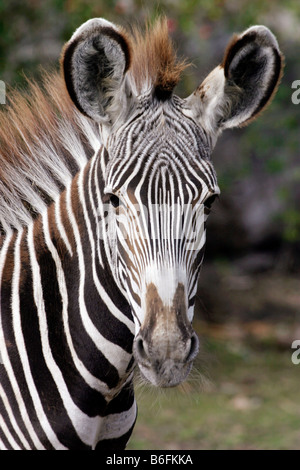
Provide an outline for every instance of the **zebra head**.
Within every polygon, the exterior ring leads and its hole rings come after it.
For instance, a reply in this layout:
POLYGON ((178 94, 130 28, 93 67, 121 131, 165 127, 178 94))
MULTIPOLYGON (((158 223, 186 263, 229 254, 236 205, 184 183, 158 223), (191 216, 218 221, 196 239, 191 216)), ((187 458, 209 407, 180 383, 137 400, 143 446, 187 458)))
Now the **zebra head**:
POLYGON ((80 111, 99 124, 103 145, 101 152, 101 191, 100 212, 108 216, 99 222, 107 257, 116 285, 130 305, 136 326, 134 345, 134 355, 143 375, 153 384, 166 387, 176 385, 184 380, 198 351, 199 341, 192 327, 192 322, 198 275, 202 261, 205 241, 205 222, 213 200, 220 193, 210 156, 217 138, 224 129, 247 124, 259 114, 272 97, 281 76, 281 57, 276 39, 265 26, 253 26, 231 40, 221 64, 213 70, 191 96, 183 100, 172 93, 186 64, 177 60, 168 37, 167 22, 162 20, 144 34, 136 32, 131 36, 122 29, 103 19, 93 19, 80 26, 64 49, 62 63, 66 84, 71 98, 80 111))

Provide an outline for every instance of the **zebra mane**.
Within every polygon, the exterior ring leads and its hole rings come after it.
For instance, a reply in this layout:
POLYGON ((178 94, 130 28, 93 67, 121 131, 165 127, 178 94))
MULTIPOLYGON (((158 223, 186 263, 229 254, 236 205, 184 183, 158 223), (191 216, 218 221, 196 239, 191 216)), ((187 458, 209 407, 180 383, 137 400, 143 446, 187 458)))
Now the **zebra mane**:
POLYGON ((28 88, 27 92, 14 90, 8 93, 8 104, 0 114, 0 228, 2 233, 28 225, 36 215, 41 213, 61 192, 79 169, 83 167, 88 160, 100 146, 100 139, 96 124, 79 113, 69 98, 63 79, 58 72, 50 73, 44 72, 41 85, 31 80, 27 80, 28 88))
POLYGON ((189 65, 185 59, 181 60, 177 57, 173 44, 169 35, 168 21, 166 17, 159 17, 152 26, 149 23, 143 31, 138 28, 133 28, 132 37, 128 38, 132 49, 129 75, 138 95, 142 94, 150 89, 154 89, 159 94, 169 96, 179 81, 182 73, 189 65))

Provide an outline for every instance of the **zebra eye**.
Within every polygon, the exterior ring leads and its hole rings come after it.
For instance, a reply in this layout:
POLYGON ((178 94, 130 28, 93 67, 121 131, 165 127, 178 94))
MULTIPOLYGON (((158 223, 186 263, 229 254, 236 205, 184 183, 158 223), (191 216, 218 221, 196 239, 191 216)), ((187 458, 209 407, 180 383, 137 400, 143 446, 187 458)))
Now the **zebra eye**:
POLYGON ((218 196, 219 195, 215 194, 211 196, 210 196, 204 201, 204 205, 207 210, 210 211, 211 207, 215 200, 218 196))
POLYGON ((120 200, 116 195, 112 194, 110 194, 109 197, 109 201, 114 208, 118 208, 120 204, 120 200))

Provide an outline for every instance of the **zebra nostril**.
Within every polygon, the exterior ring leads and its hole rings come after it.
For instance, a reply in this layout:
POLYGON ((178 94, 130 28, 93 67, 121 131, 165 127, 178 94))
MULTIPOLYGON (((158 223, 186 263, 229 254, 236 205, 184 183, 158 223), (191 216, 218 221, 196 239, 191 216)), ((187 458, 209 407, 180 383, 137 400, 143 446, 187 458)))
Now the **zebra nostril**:
POLYGON ((199 348, 199 340, 196 334, 194 333, 193 333, 190 340, 190 349, 186 358, 186 361, 189 362, 195 359, 196 355, 198 354, 199 348))
POLYGON ((136 344, 136 352, 141 359, 147 359, 147 354, 144 346, 144 342, 142 338, 141 337, 137 339, 136 344))

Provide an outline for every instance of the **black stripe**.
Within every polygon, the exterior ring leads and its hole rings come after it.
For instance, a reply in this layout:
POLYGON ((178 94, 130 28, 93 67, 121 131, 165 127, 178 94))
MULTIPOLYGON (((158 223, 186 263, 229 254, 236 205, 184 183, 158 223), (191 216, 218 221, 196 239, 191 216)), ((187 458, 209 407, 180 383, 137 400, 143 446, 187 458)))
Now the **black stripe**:
POLYGON ((127 444, 131 436, 135 423, 134 423, 130 429, 124 434, 121 437, 113 439, 108 439, 102 440, 98 442, 95 448, 96 451, 101 452, 109 452, 116 451, 125 450, 127 444))
MULTIPOLYGON (((124 349, 127 353, 131 354, 134 336, 125 324, 121 322, 110 312, 101 298, 95 285, 93 277, 93 265, 96 265, 98 278, 105 289, 103 280, 107 279, 107 273, 105 273, 97 261, 93 259, 93 255, 89 237, 87 236, 82 239, 84 258, 84 264, 86 268, 85 275, 84 297, 87 310, 93 323, 99 332, 108 340, 124 349)), ((86 208, 89 216, 89 220, 93 229, 93 233, 97 233, 97 228, 94 222, 94 216, 90 202, 89 187, 89 172, 85 172, 85 177, 82 182, 86 208)), ((83 233, 88 233, 87 227, 82 220, 81 225, 81 229, 83 233)), ((116 293, 110 297, 115 298, 116 293)), ((110 280, 107 284, 111 284, 110 280)))
MULTIPOLYGON (((31 372, 37 390, 45 413, 54 432, 61 443, 68 448, 74 446, 80 449, 86 448, 79 438, 73 426, 65 409, 56 385, 50 372, 47 366, 43 355, 40 330, 37 309, 34 302, 33 283, 30 264, 25 266, 23 262, 22 269, 23 279, 22 288, 20 292, 21 318, 21 324, 31 372)), ((38 422, 32 418, 36 430, 38 422)))
MULTIPOLYGON (((13 322, 11 306, 11 301, 12 289, 11 282, 14 269, 13 257, 13 253, 15 242, 15 236, 10 244, 6 258, 6 262, 3 271, 3 277, 6 281, 2 281, 1 290, 1 304, 3 332, 7 346, 7 350, 12 368, 19 387, 21 389, 23 402, 24 402, 31 421, 34 425, 36 432, 44 446, 51 449, 51 446, 40 425, 35 410, 31 394, 28 388, 16 344, 13 328, 13 322)), ((8 396, 11 408, 13 409, 15 419, 28 442, 34 447, 23 422, 15 396, 9 380, 4 373, 1 377, 1 383, 8 396)), ((21 271, 25 279, 26 276, 31 277, 31 272, 29 266, 23 266, 21 271)), ((30 318, 29 316, 27 324, 29 328, 29 339, 33 341, 32 348, 34 348, 34 337, 31 331, 30 318)), ((31 305, 30 311, 36 314, 35 308, 31 305)), ((31 287, 29 281, 29 290, 28 294, 30 295, 31 287)), ((23 242, 24 244, 25 233, 23 236, 23 242)), ((25 282, 24 288, 28 287, 25 282)))
MULTIPOLYGON (((110 402, 107 408, 107 415, 121 413, 131 408, 134 402, 134 395, 133 386, 134 385, 130 384, 125 387, 115 399, 110 402)), ((132 433, 135 423, 134 423, 127 432, 118 438, 112 439, 105 439, 97 443, 96 448, 97 451, 105 451, 120 450, 125 449, 127 443, 132 433)))
MULTIPOLYGON (((68 307, 69 325, 74 346, 77 354, 79 358, 90 372, 104 382, 111 388, 116 387, 119 381, 119 375, 117 370, 109 362, 102 353, 95 345, 87 333, 81 319, 78 302, 79 285, 80 275, 78 267, 78 259, 75 254, 72 259, 63 258, 63 269, 65 273, 65 277, 69 300, 68 307)), ((101 319, 101 313, 99 310, 98 313, 101 319)))
MULTIPOLYGON (((8 429, 10 434, 20 448, 21 450, 25 450, 25 448, 15 430, 12 426, 8 413, 4 405, 4 403, 1 397, 0 398, 0 415, 4 421, 8 429)), ((7 394, 7 387, 4 382, 4 376, 5 372, 4 368, 5 367, 0 365, 1 383, 2 386, 6 392, 7 394)), ((6 441, 5 433, 0 424, 0 440, 2 440, 9 449, 10 445, 8 440, 6 441)), ((14 397, 12 395, 10 402, 14 401, 14 397)), ((12 409, 14 414, 14 409, 11 405, 11 410, 12 409)))
MULTIPOLYGON (((44 247, 39 256, 40 273, 48 327, 48 336, 52 354, 55 361, 61 371, 70 394, 75 404, 86 414, 90 416, 102 415, 106 406, 106 402, 103 396, 95 390, 90 388, 83 379, 74 365, 71 353, 68 346, 63 323, 63 315, 62 311, 63 307, 58 285, 56 266, 50 252, 44 247)), ((38 245, 35 249, 38 250, 38 245)))

